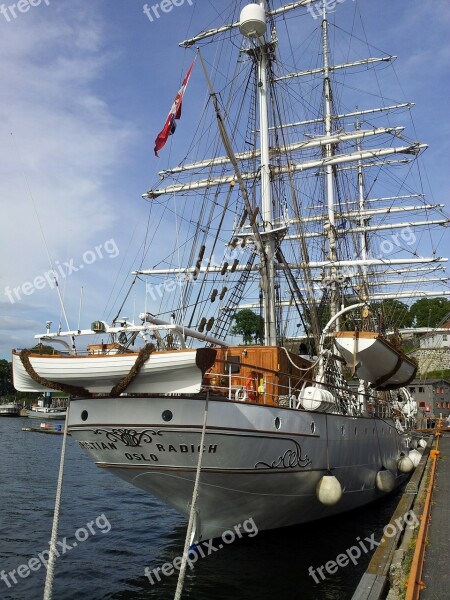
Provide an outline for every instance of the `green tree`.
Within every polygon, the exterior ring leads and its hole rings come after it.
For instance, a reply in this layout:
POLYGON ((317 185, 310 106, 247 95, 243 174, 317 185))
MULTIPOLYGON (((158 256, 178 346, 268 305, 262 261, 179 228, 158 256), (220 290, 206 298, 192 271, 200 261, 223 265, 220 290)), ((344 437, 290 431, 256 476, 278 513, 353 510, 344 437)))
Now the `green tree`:
POLYGON ((374 307, 376 312, 380 314, 383 322, 387 329, 396 328, 403 328, 410 327, 413 321, 413 317, 410 312, 408 305, 400 301, 393 298, 389 298, 382 301, 374 307))
POLYGON ((46 344, 39 343, 31 349, 31 352, 36 353, 53 355, 55 352, 55 348, 49 345, 44 345, 46 344))
POLYGON ((0 359, 0 396, 5 396, 9 394, 14 394, 15 390, 12 384, 12 368, 11 363, 4 359, 0 359))
POLYGON ((410 313, 412 316, 415 327, 435 327, 441 323, 446 317, 450 319, 450 300, 443 297, 436 298, 423 298, 417 301, 411 306, 410 313))
POLYGON ((236 313, 234 317, 235 324, 230 331, 232 335, 242 335, 244 343, 247 345, 253 342, 257 343, 262 340, 264 329, 264 319, 249 309, 243 309, 236 313))

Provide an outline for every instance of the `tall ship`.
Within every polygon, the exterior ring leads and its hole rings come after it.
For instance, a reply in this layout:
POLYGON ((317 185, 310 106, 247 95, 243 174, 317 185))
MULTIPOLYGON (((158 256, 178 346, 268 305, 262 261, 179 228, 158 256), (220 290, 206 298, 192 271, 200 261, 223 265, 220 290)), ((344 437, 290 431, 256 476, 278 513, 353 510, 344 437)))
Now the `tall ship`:
POLYGON ((417 406, 408 389, 418 366, 403 350, 396 300, 449 295, 444 262, 433 242, 433 228, 440 234, 449 222, 441 204, 430 204, 419 186, 419 160, 427 146, 408 136, 405 126, 414 104, 386 99, 379 87, 381 77, 395 59, 338 26, 340 3, 300 1, 263 0, 255 3, 225 1, 220 12, 227 20, 179 44, 185 52, 185 76, 154 150, 161 153, 189 98, 188 80, 205 87, 205 103, 198 107, 198 124, 179 164, 159 172, 156 184, 143 194, 152 211, 150 239, 164 229, 166 257, 155 265, 140 265, 132 275, 131 288, 142 287, 142 308, 138 320, 122 317, 124 302, 111 322, 99 318, 87 329, 52 332, 50 328, 35 337, 45 346, 56 343, 54 354, 14 350, 13 355, 14 385, 20 392, 62 390, 71 394, 67 430, 96 464, 189 515, 196 476, 198 483, 193 540, 214 538, 251 516, 261 531, 303 523, 355 509, 381 498, 403 483, 418 463, 414 431, 417 406))

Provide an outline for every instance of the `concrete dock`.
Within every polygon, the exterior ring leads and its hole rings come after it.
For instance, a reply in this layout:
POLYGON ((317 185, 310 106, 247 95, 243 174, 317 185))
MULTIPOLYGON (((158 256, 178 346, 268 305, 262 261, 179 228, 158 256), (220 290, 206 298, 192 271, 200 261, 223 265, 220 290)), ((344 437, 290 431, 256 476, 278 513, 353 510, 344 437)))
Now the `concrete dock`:
POLYGON ((414 529, 406 529, 383 541, 377 549, 351 600, 380 600, 386 598, 390 600, 432 600, 450 597, 450 570, 448 562, 450 550, 450 428, 446 427, 435 431, 435 437, 425 450, 418 466, 413 474, 387 527, 394 528, 397 519, 408 510, 420 519, 420 525, 414 529))
POLYGON ((425 586, 420 593, 420 600, 434 600, 438 598, 450 598, 450 566, 449 562, 450 548, 450 432, 444 432, 440 439, 438 461, 436 472, 436 477, 432 497, 431 518, 429 526, 428 541, 425 552, 425 558, 422 576, 422 581, 425 586))

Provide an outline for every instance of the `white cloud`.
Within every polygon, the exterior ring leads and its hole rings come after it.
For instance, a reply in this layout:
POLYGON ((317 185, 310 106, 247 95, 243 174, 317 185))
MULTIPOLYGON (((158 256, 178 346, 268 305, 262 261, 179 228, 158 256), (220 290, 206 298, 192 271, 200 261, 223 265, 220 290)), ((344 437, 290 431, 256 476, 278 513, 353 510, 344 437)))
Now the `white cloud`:
MULTIPOLYGON (((113 237, 120 220, 116 200, 110 190, 114 188, 113 175, 136 137, 135 127, 117 118, 110 109, 101 85, 103 73, 113 57, 107 46, 107 38, 93 4, 76 1, 61 5, 39 6, 9 23, 0 21, 0 78, 2 82, 0 109, 0 195, 2 210, 2 223, 0 239, 0 298, 5 301, 0 308, 0 329, 13 330, 13 325, 23 323, 17 316, 25 299, 30 309, 29 315, 40 317, 42 305, 56 306, 55 293, 49 286, 17 302, 8 304, 4 291, 7 285, 13 288, 34 280, 38 276, 49 270, 46 245, 50 256, 61 263, 73 256, 77 260, 85 252, 113 237), (45 245, 40 231, 41 226, 45 237, 45 245)), ((105 259, 101 264, 91 265, 83 271, 83 282, 97 276, 101 283, 107 271, 113 267, 113 261, 105 259)), ((36 331, 35 323, 28 321, 27 340, 36 331)), ((7 340, 2 336, 0 352, 4 353, 7 340)))

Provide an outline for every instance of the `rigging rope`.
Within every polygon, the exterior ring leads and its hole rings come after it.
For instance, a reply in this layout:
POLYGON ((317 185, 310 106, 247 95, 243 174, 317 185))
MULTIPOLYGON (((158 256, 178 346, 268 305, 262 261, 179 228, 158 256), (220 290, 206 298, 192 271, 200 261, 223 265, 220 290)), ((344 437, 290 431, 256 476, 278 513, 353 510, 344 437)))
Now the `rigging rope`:
POLYGON ((289 354, 289 353, 285 347, 282 347, 282 351, 283 349, 289 361, 295 368, 301 371, 308 371, 316 367, 316 365, 320 362, 321 358, 322 357, 318 357, 315 362, 311 363, 312 364, 305 368, 301 367, 295 364, 295 363, 291 358, 289 354))

